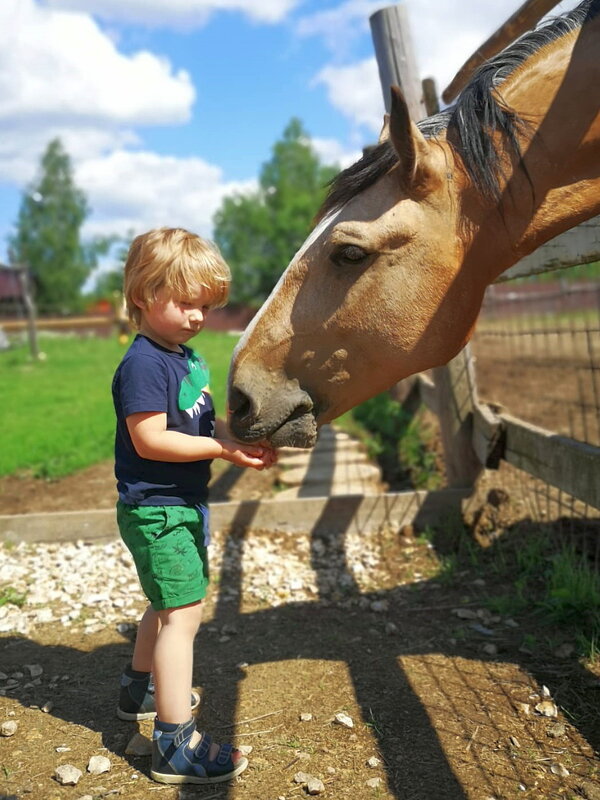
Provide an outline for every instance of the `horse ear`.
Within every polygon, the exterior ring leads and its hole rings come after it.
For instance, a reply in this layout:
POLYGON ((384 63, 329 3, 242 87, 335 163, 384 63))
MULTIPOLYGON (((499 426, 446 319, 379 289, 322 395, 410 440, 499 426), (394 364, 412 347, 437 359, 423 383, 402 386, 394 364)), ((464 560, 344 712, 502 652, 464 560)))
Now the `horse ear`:
POLYGON ((384 141, 388 140, 389 138, 390 115, 387 113, 384 114, 383 125, 379 134, 378 143, 380 144, 384 141))
POLYGON ((389 137, 399 157, 402 182, 407 189, 425 189, 430 182, 431 170, 429 163, 429 156, 430 146, 415 123, 411 120, 406 102, 401 89, 396 86, 391 86, 391 111, 389 125, 389 137))

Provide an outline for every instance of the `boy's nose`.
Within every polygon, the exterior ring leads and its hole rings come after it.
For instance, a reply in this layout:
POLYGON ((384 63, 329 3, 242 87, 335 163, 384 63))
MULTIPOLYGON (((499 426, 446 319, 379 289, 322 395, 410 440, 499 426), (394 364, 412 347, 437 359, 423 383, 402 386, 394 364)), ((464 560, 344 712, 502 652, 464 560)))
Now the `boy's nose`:
POLYGON ((200 309, 192 309, 189 315, 190 321, 195 324, 201 323, 204 319, 204 312, 200 309))

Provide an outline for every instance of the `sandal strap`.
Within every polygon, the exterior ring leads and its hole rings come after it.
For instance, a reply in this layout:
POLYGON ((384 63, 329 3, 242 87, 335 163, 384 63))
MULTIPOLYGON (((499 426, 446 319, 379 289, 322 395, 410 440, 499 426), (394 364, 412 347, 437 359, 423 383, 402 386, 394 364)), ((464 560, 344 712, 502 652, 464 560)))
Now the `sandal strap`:
POLYGON ((194 750, 194 755, 203 765, 207 771, 207 775, 211 770, 211 766, 215 765, 221 769, 228 766, 234 768, 232 754, 235 748, 231 744, 227 743, 218 745, 218 753, 214 759, 209 758, 212 741, 210 734, 203 732, 202 737, 200 741, 194 750))
POLYGON ((231 761, 233 767, 233 762, 231 757, 234 749, 232 745, 228 743, 219 745, 219 751, 216 758, 215 757, 214 762, 220 766, 228 765, 231 761))
POLYGON ((192 735, 195 729, 195 722, 192 718, 188 723, 182 724, 177 731, 174 737, 173 742, 175 748, 179 747, 183 743, 188 741, 192 735))
POLYGON ((209 756, 210 748, 212 743, 212 739, 211 735, 205 732, 202 732, 202 737, 200 741, 194 750, 194 754, 197 759, 203 762, 209 763, 209 756))

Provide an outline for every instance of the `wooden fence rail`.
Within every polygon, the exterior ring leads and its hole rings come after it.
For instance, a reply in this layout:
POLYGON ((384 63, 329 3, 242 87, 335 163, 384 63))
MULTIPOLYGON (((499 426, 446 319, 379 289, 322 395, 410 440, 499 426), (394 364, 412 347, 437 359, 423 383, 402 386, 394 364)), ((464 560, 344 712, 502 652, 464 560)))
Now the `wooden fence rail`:
POLYGON ((600 447, 584 443, 531 424, 504 412, 498 413, 478 398, 470 347, 468 345, 448 366, 446 373, 438 372, 439 377, 450 376, 440 384, 424 374, 416 375, 404 382, 403 406, 413 414, 421 402, 440 418, 449 485, 456 488, 470 486, 483 468, 496 469, 502 460, 559 489, 588 505, 600 509, 600 447))

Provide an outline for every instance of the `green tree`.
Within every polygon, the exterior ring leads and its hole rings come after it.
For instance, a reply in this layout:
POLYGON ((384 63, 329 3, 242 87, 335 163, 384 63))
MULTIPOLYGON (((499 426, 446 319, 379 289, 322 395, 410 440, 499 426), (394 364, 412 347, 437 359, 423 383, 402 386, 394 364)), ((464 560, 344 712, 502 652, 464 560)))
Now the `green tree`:
POLYGON ((83 244, 80 237, 81 227, 89 211, 85 196, 74 184, 71 161, 60 140, 56 138, 49 143, 41 159, 38 176, 24 194, 21 203, 15 233, 9 237, 9 249, 11 260, 15 263, 25 263, 30 267, 36 289, 36 304, 43 313, 65 313, 73 311, 80 307, 82 285, 96 262, 96 255, 101 246, 97 243, 83 244))
POLYGON ((312 220, 324 197, 327 185, 337 172, 336 168, 322 165, 312 147, 308 136, 299 120, 293 117, 273 147, 271 160, 263 165, 259 178, 259 189, 255 192, 226 197, 214 220, 214 237, 233 272, 232 301, 260 305, 268 295, 283 271, 310 231, 312 220))
POLYGON ((134 236, 134 232, 129 232, 126 236, 116 235, 108 236, 101 240, 97 240, 97 254, 107 256, 112 260, 113 266, 109 269, 105 269, 94 276, 95 280, 92 287, 86 295, 87 299, 106 299, 118 293, 122 294, 124 277, 124 267, 128 253, 129 247, 134 236))

